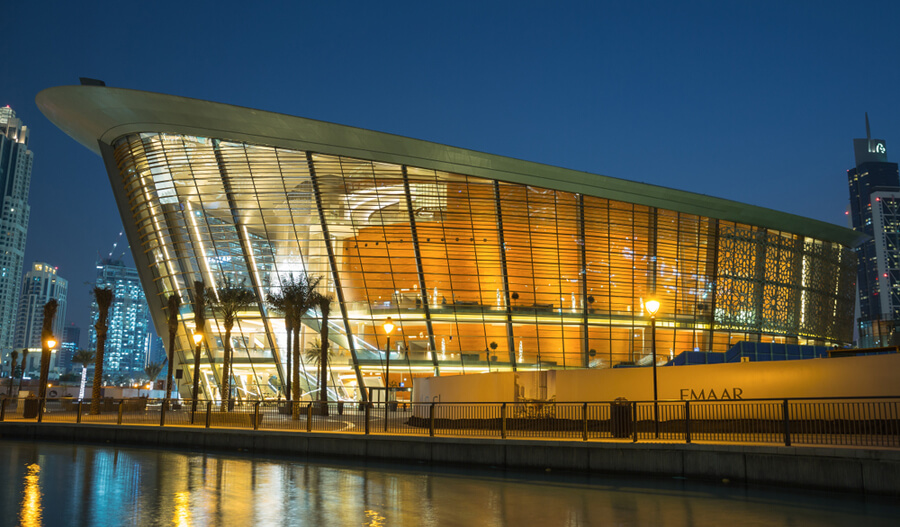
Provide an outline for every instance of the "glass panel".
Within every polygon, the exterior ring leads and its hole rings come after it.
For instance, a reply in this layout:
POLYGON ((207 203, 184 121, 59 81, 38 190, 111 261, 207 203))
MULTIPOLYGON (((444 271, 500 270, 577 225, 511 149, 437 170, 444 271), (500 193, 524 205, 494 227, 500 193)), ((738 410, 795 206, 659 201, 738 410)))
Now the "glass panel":
MULTIPOLYGON (((126 136, 115 142, 115 155, 141 247, 151 264, 144 277, 151 306, 162 306, 172 292, 182 297, 176 352, 181 365, 192 358, 193 282, 202 281, 216 294, 226 281, 251 289, 259 302, 239 313, 230 338, 234 354, 234 396, 248 399, 278 397, 288 359, 283 315, 261 301, 301 274, 322 278, 318 290, 335 298, 329 320, 331 350, 329 397, 360 398, 359 375, 367 386, 407 385, 420 376, 433 374, 435 361, 443 374, 554 368, 608 368, 622 363, 649 364, 652 345, 644 302, 652 297, 661 302, 656 343, 660 361, 688 350, 724 352, 739 341, 836 343, 849 341, 855 258, 850 250, 829 242, 662 209, 526 185, 498 183, 488 179, 421 168, 175 134, 145 133, 126 136), (389 352, 383 324, 389 315, 395 323, 389 352)), ((201 375, 205 395, 217 396, 222 374, 225 328, 221 312, 209 311, 201 375)), ((307 312, 299 338, 302 348, 314 346, 323 322, 317 310, 307 312)), ((316 366, 303 355, 300 384, 305 398, 314 397, 316 366)))

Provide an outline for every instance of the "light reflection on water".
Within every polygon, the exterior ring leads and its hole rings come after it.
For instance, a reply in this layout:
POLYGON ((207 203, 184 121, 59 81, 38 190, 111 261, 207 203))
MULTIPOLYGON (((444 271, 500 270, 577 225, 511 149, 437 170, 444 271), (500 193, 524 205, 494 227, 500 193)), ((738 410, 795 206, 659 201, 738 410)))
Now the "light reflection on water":
POLYGON ((895 525, 900 507, 895 499, 710 484, 669 479, 654 480, 537 473, 515 474, 484 470, 471 471, 343 462, 321 463, 292 458, 238 456, 143 449, 0 441, 0 477, 6 476, 7 487, 0 494, 0 523, 15 517, 20 525, 339 525, 389 526, 484 525, 642 525, 697 526, 762 525, 770 526, 839 525, 895 525))
POLYGON ((26 474, 24 478, 24 489, 19 517, 20 522, 23 527, 31 527, 41 525, 41 493, 39 485, 40 476, 39 478, 40 467, 36 464, 31 464, 26 467, 26 474))

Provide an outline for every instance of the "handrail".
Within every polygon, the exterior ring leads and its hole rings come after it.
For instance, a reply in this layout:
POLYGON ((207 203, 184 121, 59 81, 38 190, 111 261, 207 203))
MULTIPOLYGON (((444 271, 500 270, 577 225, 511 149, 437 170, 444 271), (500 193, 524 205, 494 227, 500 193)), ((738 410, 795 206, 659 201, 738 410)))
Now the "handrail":
MULTIPOLYGON (((656 399, 657 402, 680 403, 689 402, 724 402, 722 403, 765 401, 782 401, 786 399, 793 401, 816 400, 851 400, 858 399, 865 400, 900 399, 900 395, 871 395, 867 396, 834 396, 755 398, 725 399, 656 399)), ((433 401, 437 404, 447 405, 456 404, 524 404, 528 403, 557 404, 600 404, 613 402, 613 400, 574 400, 570 401, 542 400, 525 400, 517 401, 433 401)), ((233 403, 246 405, 258 403, 281 404, 288 402, 286 399, 254 399, 237 402, 232 399, 233 403)), ((142 400, 163 402, 164 398, 149 398, 141 395, 141 397, 119 398, 102 397, 102 400, 142 400)), ((46 396, 46 400, 91 401, 90 397, 79 398, 75 397, 54 397, 46 396)), ((171 398, 168 402, 184 404, 192 402, 191 398, 171 398)), ((220 404, 225 400, 217 399, 197 398, 198 403, 211 402, 215 404, 220 404)), ((340 402, 346 404, 358 404, 362 401, 355 400, 335 401, 329 400, 330 405, 340 402)), ((20 398, 0 393, 0 400, 6 399, 13 401, 20 398)), ((652 399, 630 400, 630 402, 648 403, 655 401, 652 399)), ((432 401, 406 403, 409 404, 431 404, 432 401)), ((28 399, 38 399, 29 395, 28 399)), ((306 400, 302 402, 310 402, 306 400)))
POLYGON ((300 433, 332 432, 371 435, 380 434, 431 437, 482 437, 490 439, 529 439, 598 441, 609 440, 734 443, 865 446, 900 448, 900 396, 809 397, 724 400, 595 401, 579 402, 535 401, 466 403, 433 401, 421 403, 380 402, 252 401, 232 401, 226 406, 224 400, 197 399, 195 413, 191 399, 151 399, 147 398, 103 399, 99 413, 90 413, 90 399, 29 397, 20 399, 0 395, 0 421, 52 423, 123 425, 293 431, 300 433))

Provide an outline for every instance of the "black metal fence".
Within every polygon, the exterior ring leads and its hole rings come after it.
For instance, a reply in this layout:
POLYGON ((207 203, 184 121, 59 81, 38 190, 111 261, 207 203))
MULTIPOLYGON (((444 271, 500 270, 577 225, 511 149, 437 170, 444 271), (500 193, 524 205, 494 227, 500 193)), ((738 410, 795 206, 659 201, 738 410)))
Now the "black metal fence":
POLYGON ((198 400, 195 406, 190 400, 128 399, 103 399, 92 413, 90 400, 51 398, 44 400, 31 397, 22 399, 0 398, 0 421, 26 421, 68 423, 219 428, 454 437, 477 437, 502 439, 593 440, 783 444, 789 445, 830 445, 900 447, 900 397, 856 398, 755 399, 715 401, 629 401, 566 403, 544 402, 488 403, 424 403, 294 402, 274 401, 232 402, 227 409, 221 401, 198 400))

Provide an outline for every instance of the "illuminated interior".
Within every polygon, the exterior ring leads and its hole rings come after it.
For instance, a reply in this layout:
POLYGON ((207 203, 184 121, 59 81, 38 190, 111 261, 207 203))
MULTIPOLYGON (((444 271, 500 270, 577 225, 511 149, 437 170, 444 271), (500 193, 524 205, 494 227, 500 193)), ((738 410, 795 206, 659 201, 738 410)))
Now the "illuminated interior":
MULTIPOLYGON (((156 307, 175 291, 182 297, 176 365, 192 361, 192 290, 197 279, 214 288, 226 279, 245 284, 261 299, 278 292, 283 281, 303 273, 323 277, 321 289, 336 296, 329 323, 332 351, 329 398, 360 399, 360 385, 384 387, 387 343, 382 325, 389 315, 397 326, 391 335, 390 384, 407 388, 415 377, 534 369, 601 368, 650 362, 649 320, 642 303, 652 297, 662 303, 657 318, 657 352, 662 360, 686 350, 724 351, 740 340, 826 345, 850 343, 855 256, 838 242, 611 199, 411 166, 185 135, 140 132, 113 141, 114 155, 140 240, 139 248, 149 259, 156 307)), ((248 399, 279 397, 286 365, 284 320, 263 302, 240 314, 232 334, 236 396, 248 399)), ((218 397, 224 329, 216 313, 209 314, 201 377, 205 395, 218 397)), ((318 337, 320 319, 310 310, 301 331, 302 350, 318 337)), ((307 399, 315 388, 316 365, 303 362, 300 382, 307 399)), ((190 368, 185 368, 181 394, 189 395, 190 368)))

